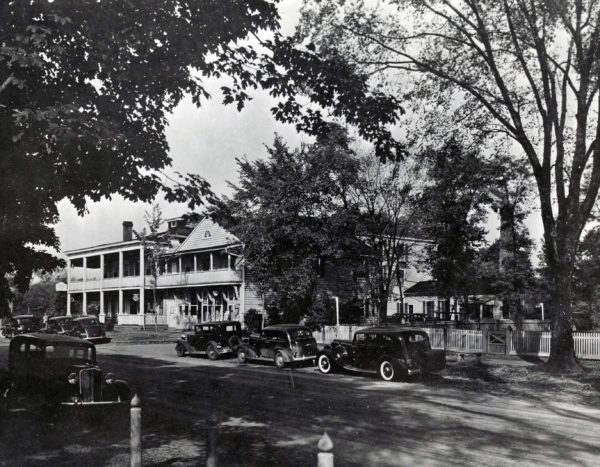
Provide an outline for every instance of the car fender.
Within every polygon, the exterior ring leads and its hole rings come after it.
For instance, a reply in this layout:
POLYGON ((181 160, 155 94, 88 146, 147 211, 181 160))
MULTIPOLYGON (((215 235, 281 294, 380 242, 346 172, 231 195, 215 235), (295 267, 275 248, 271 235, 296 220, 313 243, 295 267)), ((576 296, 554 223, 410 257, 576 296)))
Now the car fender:
MULTIPOLYGON (((197 352, 197 349, 190 344, 187 340, 182 339, 178 339, 176 342, 176 346, 177 345, 181 344, 187 352, 197 352)), ((203 350, 205 349, 200 349, 203 350)))
POLYGON ((295 361, 291 351, 289 349, 282 347, 280 347, 275 349, 275 353, 280 352, 283 356, 285 362, 288 363, 295 361))
POLYGON ((209 346, 212 345, 214 346, 218 353, 220 353, 220 347, 222 347, 218 342, 213 340, 209 340, 206 344, 206 346, 204 350, 208 349, 209 346))
POLYGON ((251 345, 247 343, 243 343, 238 346, 238 350, 243 349, 246 353, 249 358, 256 358, 258 357, 258 353, 255 348, 251 345))

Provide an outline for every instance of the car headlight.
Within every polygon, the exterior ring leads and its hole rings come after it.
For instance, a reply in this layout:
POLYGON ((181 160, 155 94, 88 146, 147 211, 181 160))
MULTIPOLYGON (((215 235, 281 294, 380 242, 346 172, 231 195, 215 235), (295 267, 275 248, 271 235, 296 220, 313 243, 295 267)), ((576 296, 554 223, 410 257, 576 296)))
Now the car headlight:
POLYGON ((78 382, 78 378, 76 373, 70 373, 68 376, 68 382, 71 384, 77 384, 78 382))
POLYGON ((108 385, 113 384, 116 379, 114 375, 115 374, 109 373, 105 376, 105 380, 108 385))
POLYGON ((184 334, 182 334, 181 337, 182 340, 186 340, 186 335, 184 334))

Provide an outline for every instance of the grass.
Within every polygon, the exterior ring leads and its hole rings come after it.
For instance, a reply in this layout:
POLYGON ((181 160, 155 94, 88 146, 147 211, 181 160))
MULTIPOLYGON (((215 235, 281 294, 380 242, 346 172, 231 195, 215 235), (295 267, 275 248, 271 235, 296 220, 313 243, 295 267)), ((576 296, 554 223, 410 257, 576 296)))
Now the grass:
POLYGON ((487 358, 484 356, 479 365, 474 357, 468 357, 463 361, 454 361, 449 360, 447 368, 440 374, 441 378, 430 378, 425 383, 429 385, 454 388, 458 390, 529 399, 597 406, 600 402, 600 361, 583 361, 584 372, 559 376, 548 373, 545 369, 543 360, 524 360, 517 358, 504 360, 487 358))

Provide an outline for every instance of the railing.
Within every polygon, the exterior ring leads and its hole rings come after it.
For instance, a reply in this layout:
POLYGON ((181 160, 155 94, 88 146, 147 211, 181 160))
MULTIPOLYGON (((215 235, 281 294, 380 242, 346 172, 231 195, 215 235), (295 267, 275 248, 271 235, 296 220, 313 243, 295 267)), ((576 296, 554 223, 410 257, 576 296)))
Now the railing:
POLYGON ((167 317, 166 315, 146 314, 144 316, 145 324, 148 325, 155 325, 153 324, 162 325, 167 325, 167 317))
POLYGON ((140 314, 129 315, 127 314, 121 314, 117 316, 117 323, 120 325, 143 325, 144 315, 140 314))
MULTIPOLYGON (((514 332, 510 341, 510 351, 511 355, 522 355, 546 357, 550 355, 551 332, 514 332)), ((600 333, 596 332, 573 332, 574 348, 576 356, 582 359, 600 359, 600 333)))
POLYGON ((483 331, 478 330, 449 329, 447 332, 447 344, 446 349, 454 351, 477 352, 483 352, 483 331))

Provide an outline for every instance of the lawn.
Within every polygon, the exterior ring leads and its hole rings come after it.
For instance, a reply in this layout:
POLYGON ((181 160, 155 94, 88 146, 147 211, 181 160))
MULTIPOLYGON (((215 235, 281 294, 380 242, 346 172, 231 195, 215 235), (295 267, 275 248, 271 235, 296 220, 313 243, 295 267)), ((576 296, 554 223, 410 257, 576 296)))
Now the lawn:
POLYGON ((425 382, 429 385, 447 387, 465 391, 469 391, 520 398, 598 406, 600 402, 600 361, 583 361, 584 372, 562 376, 552 375, 545 371, 543 360, 525 360, 517 357, 502 359, 483 356, 479 365, 475 357, 467 356, 463 361, 449 354, 447 368, 437 377, 428 378, 425 382))

